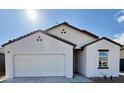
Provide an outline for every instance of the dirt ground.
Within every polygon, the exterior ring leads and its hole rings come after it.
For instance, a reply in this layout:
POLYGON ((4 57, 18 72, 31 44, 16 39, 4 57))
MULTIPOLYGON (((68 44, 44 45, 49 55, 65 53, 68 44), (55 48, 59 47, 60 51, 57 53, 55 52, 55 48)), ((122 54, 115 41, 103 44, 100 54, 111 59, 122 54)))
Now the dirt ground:
POLYGON ((124 83, 124 75, 120 75, 119 77, 113 77, 112 79, 110 78, 105 78, 107 79, 103 78, 97 78, 99 77, 89 78, 92 80, 96 83, 124 83))

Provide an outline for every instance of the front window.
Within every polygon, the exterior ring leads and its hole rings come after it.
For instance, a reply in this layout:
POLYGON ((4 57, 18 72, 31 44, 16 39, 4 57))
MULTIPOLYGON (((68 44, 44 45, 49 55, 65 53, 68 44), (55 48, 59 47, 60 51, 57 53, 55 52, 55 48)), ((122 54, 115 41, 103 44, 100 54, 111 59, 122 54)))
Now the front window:
POLYGON ((108 50, 99 50, 99 68, 104 68, 108 67, 108 50))

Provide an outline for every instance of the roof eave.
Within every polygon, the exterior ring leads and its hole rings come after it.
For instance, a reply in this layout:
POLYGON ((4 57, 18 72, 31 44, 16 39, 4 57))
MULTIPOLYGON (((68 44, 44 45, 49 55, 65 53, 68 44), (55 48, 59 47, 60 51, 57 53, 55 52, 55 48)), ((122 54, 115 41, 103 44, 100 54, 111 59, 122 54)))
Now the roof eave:
POLYGON ((123 47, 123 45, 121 45, 121 44, 114 41, 105 37, 101 37, 103 38, 97 39, 97 40, 87 44, 81 47, 81 49, 84 49, 85 47, 95 43, 99 41, 104 39, 117 45, 121 47, 123 47))
POLYGON ((31 35, 36 33, 39 32, 40 32, 54 38, 68 44, 73 46, 76 47, 76 44, 73 43, 58 37, 52 34, 45 32, 42 30, 38 30, 34 31, 23 36, 21 36, 15 39, 11 40, 6 43, 0 46, 5 47, 7 45, 8 45, 19 40, 31 35))

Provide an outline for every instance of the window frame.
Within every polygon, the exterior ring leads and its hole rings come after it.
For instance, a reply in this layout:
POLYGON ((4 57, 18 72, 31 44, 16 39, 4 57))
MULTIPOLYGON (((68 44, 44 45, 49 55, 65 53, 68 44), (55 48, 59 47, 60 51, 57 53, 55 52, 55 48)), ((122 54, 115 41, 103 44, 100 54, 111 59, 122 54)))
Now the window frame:
MULTIPOLYGON (((108 65, 108 61, 109 55, 108 56, 109 52, 109 49, 99 49, 98 52, 99 64, 98 69, 109 69, 108 65), (107 66, 100 66, 100 57, 102 57, 100 54, 100 52, 107 52, 107 66)), ((104 55, 103 57, 105 57, 104 55)), ((103 59, 103 61, 104 61, 104 60, 103 59)))

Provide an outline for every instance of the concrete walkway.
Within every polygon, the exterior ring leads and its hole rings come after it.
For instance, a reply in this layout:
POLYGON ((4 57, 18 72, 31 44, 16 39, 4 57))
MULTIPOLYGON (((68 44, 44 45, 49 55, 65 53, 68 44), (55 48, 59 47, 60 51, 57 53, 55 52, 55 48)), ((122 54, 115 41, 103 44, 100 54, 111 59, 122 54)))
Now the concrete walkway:
POLYGON ((93 83, 93 81, 86 77, 78 74, 74 74, 74 78, 75 78, 81 82, 79 83, 93 83))
POLYGON ((1 76, 0 78, 0 82, 2 82, 6 80, 5 76, 1 76))
POLYGON ((75 74, 73 78, 58 77, 23 77, 11 79, 8 79, 2 82, 3 83, 89 83, 94 82, 89 79, 83 76, 76 74, 75 74))
POLYGON ((124 72, 121 72, 118 74, 124 76, 124 72))

